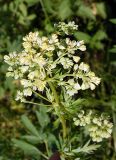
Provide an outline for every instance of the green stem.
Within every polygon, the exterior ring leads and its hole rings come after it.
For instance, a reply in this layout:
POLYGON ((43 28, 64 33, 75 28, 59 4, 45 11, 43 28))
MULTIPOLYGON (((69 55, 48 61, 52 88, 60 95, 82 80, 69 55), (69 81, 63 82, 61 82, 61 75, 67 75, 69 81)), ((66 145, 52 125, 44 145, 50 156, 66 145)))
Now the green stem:
MULTIPOLYGON (((60 110, 60 105, 59 96, 57 94, 56 90, 54 86, 51 82, 48 82, 49 85, 54 95, 55 100, 57 105, 55 106, 54 104, 55 111, 59 110, 58 109, 58 108, 55 107, 59 107, 60 110)), ((61 122, 63 130, 63 138, 66 138, 67 130, 66 125, 66 121, 63 116, 60 112, 57 112, 61 122)))
POLYGON ((49 85, 54 95, 55 100, 58 105, 59 105, 60 101, 59 103, 59 98, 55 89, 54 85, 50 82, 48 82, 49 85))
POLYGON ((65 139, 67 134, 66 121, 63 116, 60 116, 62 126, 63 130, 63 138, 65 139))
POLYGON ((40 0, 41 5, 46 18, 50 24, 50 20, 45 8, 43 1, 44 0, 40 0))
POLYGON ((41 106, 52 106, 50 105, 40 104, 33 102, 27 101, 22 102, 24 103, 31 104, 41 106))
POLYGON ((50 154, 49 153, 48 144, 46 140, 44 141, 47 153, 48 157, 50 154))
POLYGON ((39 154, 43 157, 48 160, 48 157, 40 151, 39 150, 39 154))
POLYGON ((51 103, 47 98, 38 93, 34 91, 32 91, 36 94, 41 98, 45 100, 46 100, 46 101, 51 103))

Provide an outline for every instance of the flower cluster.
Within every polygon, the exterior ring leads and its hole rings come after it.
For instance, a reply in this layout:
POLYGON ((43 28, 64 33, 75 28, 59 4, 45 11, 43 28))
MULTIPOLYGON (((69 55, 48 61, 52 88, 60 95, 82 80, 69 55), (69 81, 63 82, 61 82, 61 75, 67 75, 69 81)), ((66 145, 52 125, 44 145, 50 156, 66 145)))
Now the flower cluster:
POLYGON ((77 26, 73 20, 72 22, 70 22, 67 24, 63 22, 59 22, 58 24, 55 24, 55 27, 57 27, 58 31, 62 33, 63 32, 67 35, 71 34, 72 32, 78 29, 78 24, 77 26))
POLYGON ((24 97, 29 96, 31 96, 33 92, 38 91, 36 92, 41 92, 45 90, 47 86, 48 89, 49 88, 48 81, 55 82, 56 85, 65 87, 66 91, 66 93, 72 96, 80 90, 90 89, 93 90, 100 82, 100 78, 96 77, 94 72, 91 71, 89 65, 84 63, 85 62, 80 62, 80 58, 78 54, 78 50, 83 51, 87 50, 83 40, 81 41, 71 40, 68 36, 67 38, 68 31, 71 30, 73 31, 78 29, 77 24, 76 26, 74 22, 68 22, 70 23, 66 24, 62 22, 57 25, 58 31, 54 33, 47 37, 43 36, 41 37, 38 32, 33 32, 35 33, 30 32, 28 35, 23 38, 23 48, 22 52, 18 53, 14 52, 4 56, 5 63, 6 62, 9 66, 7 76, 11 76, 19 80, 22 86, 22 90, 17 92, 17 98, 15 99, 19 100, 24 101, 24 97), (66 36, 65 37, 63 36, 58 32, 59 30, 63 32, 66 36))
POLYGON ((87 114, 82 110, 78 115, 76 118, 73 118, 74 122, 75 125, 78 126, 82 126, 86 127, 93 141, 97 142, 101 142, 103 138, 109 138, 111 135, 113 125, 112 123, 108 121, 108 117, 106 117, 102 115, 99 118, 98 115, 96 115, 91 111, 87 114))

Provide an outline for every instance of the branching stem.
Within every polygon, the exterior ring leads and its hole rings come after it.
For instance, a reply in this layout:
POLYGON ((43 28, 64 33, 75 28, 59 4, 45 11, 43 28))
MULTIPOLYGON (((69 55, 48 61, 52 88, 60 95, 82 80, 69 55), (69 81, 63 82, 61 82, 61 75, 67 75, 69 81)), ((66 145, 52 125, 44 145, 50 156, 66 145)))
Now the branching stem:
POLYGON ((59 97, 54 86, 51 82, 48 82, 49 85, 54 95, 55 101, 57 105, 54 105, 54 108, 56 112, 57 112, 61 122, 63 130, 63 138, 66 138, 67 130, 66 125, 66 121, 63 116, 59 110, 60 110, 60 104, 59 97), (58 109, 58 113, 57 111, 58 109), (59 108, 56 108, 57 107, 59 108))

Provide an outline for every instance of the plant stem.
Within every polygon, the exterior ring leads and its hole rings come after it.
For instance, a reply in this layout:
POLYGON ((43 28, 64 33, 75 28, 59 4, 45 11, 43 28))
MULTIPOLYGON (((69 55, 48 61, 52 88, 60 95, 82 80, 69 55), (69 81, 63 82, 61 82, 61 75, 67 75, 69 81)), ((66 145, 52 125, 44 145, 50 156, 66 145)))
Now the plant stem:
POLYGON ((59 97, 54 86, 51 82, 48 82, 49 85, 54 95, 54 96, 57 106, 54 105, 55 110, 58 114, 59 117, 62 125, 63 131, 63 138, 66 138, 67 130, 66 125, 66 121, 61 113, 61 112, 58 111, 58 113, 57 110, 59 109, 60 111, 60 105, 61 106, 60 104, 59 97), (57 108, 55 107, 59 107, 59 108, 57 108))
POLYGON ((49 85, 54 95, 55 100, 58 105, 59 105, 60 101, 59 103, 59 98, 57 94, 56 90, 54 86, 51 82, 48 82, 49 85))
POLYGON ((45 8, 43 1, 44 0, 40 0, 41 5, 46 18, 50 24, 50 20, 45 8))
POLYGON ((24 101, 23 103, 34 104, 32 105, 44 106, 52 106, 50 105, 40 104, 28 101, 24 101))
POLYGON ((48 146, 48 144, 46 140, 44 141, 47 153, 48 156, 50 156, 48 146))
POLYGON ((41 98, 45 100, 46 100, 46 101, 51 103, 47 98, 38 93, 34 91, 32 91, 36 94, 41 98))
POLYGON ((39 154, 43 157, 48 160, 48 157, 40 151, 39 150, 39 154))

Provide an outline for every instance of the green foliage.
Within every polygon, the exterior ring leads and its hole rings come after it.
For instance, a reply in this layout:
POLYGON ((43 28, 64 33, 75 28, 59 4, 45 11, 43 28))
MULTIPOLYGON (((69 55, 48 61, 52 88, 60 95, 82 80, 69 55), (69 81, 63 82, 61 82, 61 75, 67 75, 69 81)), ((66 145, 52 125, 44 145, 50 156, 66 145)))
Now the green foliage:
POLYGON ((91 8, 85 5, 80 5, 79 9, 77 11, 77 16, 79 16, 83 18, 83 19, 87 19, 86 18, 91 20, 95 20, 95 16, 94 16, 91 8))
POLYGON ((62 21, 66 20, 66 19, 71 17, 72 13, 71 7, 71 3, 70 0, 62 0, 58 8, 58 16, 62 21))
POLYGON ((114 24, 116 24, 116 18, 112 19, 110 19, 110 23, 111 22, 114 24))
POLYGON ((72 150, 73 153, 77 153, 77 154, 81 152, 87 153, 91 153, 92 152, 101 146, 99 145, 94 145, 96 144, 90 145, 89 146, 89 141, 81 148, 80 148, 72 150))
POLYGON ((16 146, 17 146, 24 151, 25 154, 33 157, 38 159, 40 155, 40 153, 38 149, 32 145, 21 140, 13 139, 12 142, 13 140, 13 144, 14 142, 16 146))
POLYGON ((30 132, 36 136, 40 135, 38 133, 38 132, 34 126, 31 122, 27 117, 28 116, 23 115, 21 119, 22 119, 22 121, 25 126, 30 132))
POLYGON ((100 16, 104 19, 106 19, 107 18, 106 7, 104 2, 99 2, 101 3, 96 3, 97 12, 99 16, 100 16))

